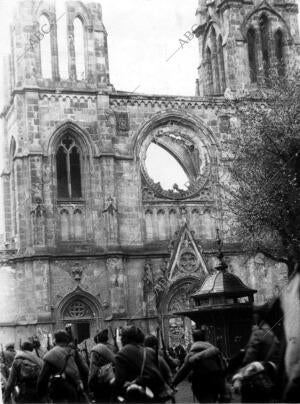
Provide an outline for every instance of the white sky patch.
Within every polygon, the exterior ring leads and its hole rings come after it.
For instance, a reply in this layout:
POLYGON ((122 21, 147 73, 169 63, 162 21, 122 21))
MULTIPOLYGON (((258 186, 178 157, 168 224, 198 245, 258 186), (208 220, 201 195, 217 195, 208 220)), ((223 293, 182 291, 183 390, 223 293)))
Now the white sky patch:
POLYGON ((85 79, 85 64, 84 43, 84 37, 83 24, 80 18, 76 17, 74 21, 74 44, 75 52, 76 70, 76 74, 77 80, 81 80, 85 79))
POLYGON ((177 161, 177 160, 161 147, 152 143, 148 146, 145 163, 149 176, 156 182, 160 182, 162 188, 167 190, 172 188, 175 183, 182 189, 186 189, 188 184, 188 178, 183 169, 177 161))
POLYGON ((52 62, 51 53, 51 38, 49 33, 50 31, 50 24, 48 19, 45 15, 41 15, 39 22, 40 32, 44 32, 43 37, 40 41, 40 45, 41 65, 42 77, 45 78, 52 78, 52 65, 51 60, 52 62))
POLYGON ((64 1, 56 1, 56 11, 57 31, 57 35, 59 39, 58 42, 58 54, 59 74, 62 79, 68 79, 69 75, 68 68, 68 54, 66 50, 68 49, 67 26, 66 10, 66 6, 64 1))

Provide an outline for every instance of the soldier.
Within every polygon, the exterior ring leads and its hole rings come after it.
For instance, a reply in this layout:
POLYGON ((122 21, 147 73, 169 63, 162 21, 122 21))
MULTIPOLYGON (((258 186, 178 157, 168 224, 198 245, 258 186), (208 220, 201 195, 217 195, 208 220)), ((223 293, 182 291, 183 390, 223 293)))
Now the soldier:
POLYGON ((186 357, 182 366, 174 378, 173 385, 175 387, 189 375, 192 385, 192 390, 194 395, 200 403, 212 402, 216 402, 225 391, 225 374, 221 355, 219 349, 204 340, 206 339, 205 331, 201 330, 194 330, 193 335, 194 342, 192 345, 189 353, 186 357))
POLYGON ((172 381, 172 373, 170 368, 167 362, 164 358, 163 354, 159 351, 158 350, 158 340, 156 336, 152 335, 145 336, 145 340, 144 344, 146 348, 147 347, 151 348, 156 352, 158 353, 158 366, 164 379, 168 385, 171 385, 172 381))
POLYGON ((4 395, 4 403, 10 402, 10 398, 13 391, 15 389, 14 398, 16 402, 25 402, 32 403, 41 401, 41 396, 37 395, 36 388, 37 380, 43 364, 42 360, 33 353, 33 346, 31 342, 27 341, 21 345, 21 351, 17 353, 14 359, 4 395))
POLYGON ((14 343, 9 343, 5 346, 5 350, 1 352, 1 364, 5 366, 1 367, 1 372, 3 376, 7 379, 9 375, 9 371, 11 367, 16 354, 15 347, 14 343))
POLYGON ((43 357, 46 352, 41 348, 41 344, 39 338, 36 336, 34 336, 30 339, 32 339, 33 348, 35 353, 39 358, 43 358, 43 357))
POLYGON ((49 396, 54 402, 78 402, 85 396, 83 384, 78 366, 77 367, 74 351, 69 345, 70 341, 68 333, 64 330, 60 330, 54 334, 55 342, 55 346, 50 351, 46 353, 43 359, 44 362, 41 373, 38 380, 37 387, 39 394, 42 395, 47 391, 49 396))
POLYGON ((134 326, 130 326, 123 329, 121 338, 123 348, 116 354, 115 379, 114 389, 116 393, 126 397, 127 401, 132 402, 162 402, 168 400, 172 392, 165 382, 161 373, 158 369, 155 352, 150 348, 143 347, 144 335, 140 329, 134 326))
POLYGON ((114 353, 116 352, 115 346, 108 342, 108 330, 106 329, 97 334, 94 339, 96 343, 91 352, 90 368, 89 373, 88 385, 91 391, 93 392, 95 400, 98 402, 110 402, 112 391, 112 385, 111 383, 114 376, 112 367, 115 365, 115 357, 114 353))
POLYGON ((3 346, 1 343, 1 359, 0 363, 1 379, 1 386, 3 392, 6 386, 10 371, 14 358, 16 354, 14 346, 14 343, 10 343, 5 346, 5 350, 3 350, 3 346))

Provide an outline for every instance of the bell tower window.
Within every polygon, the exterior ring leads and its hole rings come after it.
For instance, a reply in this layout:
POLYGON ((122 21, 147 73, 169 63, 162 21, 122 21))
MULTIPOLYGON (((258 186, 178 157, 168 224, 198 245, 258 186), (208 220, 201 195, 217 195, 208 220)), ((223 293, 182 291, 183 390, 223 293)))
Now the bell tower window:
POLYGON ((212 60, 212 56, 211 51, 209 47, 207 47, 206 52, 206 80, 207 86, 206 91, 206 95, 212 95, 213 93, 214 88, 213 77, 212 60))
POLYGON ((40 45, 41 72, 42 77, 48 79, 52 78, 52 59, 51 54, 52 56, 51 47, 51 27, 48 19, 45 15, 41 15, 39 21, 39 29, 43 36, 41 40, 39 41, 40 45))
POLYGON ((76 17, 74 21, 74 42, 75 52, 76 70, 76 74, 77 80, 84 80, 85 78, 85 54, 84 33, 84 28, 82 20, 78 17, 76 17))
POLYGON ((257 68, 256 47, 256 34, 254 29, 250 28, 247 33, 248 51, 249 66, 250 72, 250 79, 252 83, 258 82, 257 81, 257 68))
POLYGON ((270 62, 269 47, 269 22, 268 17, 264 14, 263 14, 260 19, 260 32, 261 38, 262 56, 265 79, 269 77, 270 62))
POLYGON ((222 94, 224 92, 226 87, 225 68, 224 60, 223 47, 222 42, 223 42, 221 34, 220 36, 219 34, 217 43, 218 51, 219 70, 220 84, 222 94))
POLYGON ((278 73, 280 76, 284 75, 284 63, 283 44, 283 34, 281 30, 280 29, 275 32, 275 53, 277 61, 277 69, 278 73))
POLYGON ((82 198, 81 173, 81 156, 79 147, 76 144, 74 139, 69 136, 65 136, 62 140, 58 148, 56 155, 57 186, 57 192, 58 198, 82 198))

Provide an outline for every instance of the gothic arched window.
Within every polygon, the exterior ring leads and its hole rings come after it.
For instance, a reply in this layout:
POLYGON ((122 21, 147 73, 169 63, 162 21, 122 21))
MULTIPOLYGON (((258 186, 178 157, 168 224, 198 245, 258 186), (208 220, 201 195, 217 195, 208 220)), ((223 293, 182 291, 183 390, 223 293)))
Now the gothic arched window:
POLYGON ((41 15, 39 21, 39 31, 42 36, 40 42, 40 51, 41 69, 41 73, 43 78, 52 78, 52 73, 51 40, 51 27, 48 19, 45 15, 41 15))
POLYGON ((284 59, 283 46, 283 42, 284 40, 282 31, 279 28, 275 33, 275 53, 277 60, 277 68, 279 76, 284 74, 284 59))
POLYGON ((206 50, 206 84, 207 92, 206 90, 207 95, 212 95, 213 93, 213 79, 212 60, 212 56, 211 51, 209 47, 207 47, 206 50))
POLYGON ((249 64, 250 74, 250 79, 252 83, 258 82, 257 81, 257 67, 256 46, 256 33, 254 29, 250 28, 247 33, 248 53, 249 64))
POLYGON ((78 17, 77 16, 74 20, 74 40, 75 56, 76 74, 77 80, 84 80, 85 78, 85 61, 84 32, 84 28, 82 20, 78 17))
POLYGON ((218 37, 217 47, 219 66, 219 70, 220 84, 220 88, 222 93, 224 92, 226 87, 225 68, 224 60, 223 47, 223 42, 222 37, 220 34, 218 37))
POLYGON ((260 18, 259 22, 260 24, 261 45, 262 49, 262 56, 264 72, 266 78, 270 77, 269 76, 270 60, 269 38, 269 22, 268 18, 264 13, 260 18))
POLYGON ((219 68, 219 64, 217 48, 217 44, 216 33, 214 27, 212 27, 211 30, 211 39, 212 49, 211 47, 212 55, 211 53, 212 59, 212 71, 213 75, 214 93, 216 94, 220 94, 220 85, 219 68))
POLYGON ((75 141, 72 137, 67 135, 62 140, 57 150, 56 157, 57 185, 57 192, 58 198, 79 198, 82 196, 81 177, 81 161, 80 150, 75 141))

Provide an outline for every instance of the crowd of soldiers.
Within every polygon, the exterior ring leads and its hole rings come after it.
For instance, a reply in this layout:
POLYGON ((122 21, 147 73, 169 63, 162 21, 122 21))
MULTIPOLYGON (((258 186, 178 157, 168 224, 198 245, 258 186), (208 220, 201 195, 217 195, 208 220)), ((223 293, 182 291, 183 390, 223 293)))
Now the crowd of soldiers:
POLYGON ((159 329, 156 335, 145 335, 141 329, 133 325, 128 326, 122 329, 120 346, 115 335, 109 342, 109 331, 105 329, 98 332, 94 338, 95 344, 89 353, 86 348, 84 353, 78 349, 69 325, 65 330, 58 330, 54 335, 54 346, 44 353, 36 337, 22 343, 19 351, 15 352, 13 344, 8 344, 1 354, 1 367, 3 399, 5 404, 17 402, 25 403, 50 402, 56 403, 99 402, 112 403, 141 402, 175 402, 178 386, 186 377, 190 383, 194 399, 201 403, 238 401, 247 402, 281 402, 283 391, 288 402, 299 402, 299 385, 293 386, 292 391, 287 391, 283 378, 280 378, 280 341, 266 320, 266 309, 259 307, 254 312, 255 323, 247 346, 229 361, 225 359, 220 349, 208 342, 205 327, 193 332, 193 342, 186 352, 178 347, 177 352, 166 347, 159 329))

